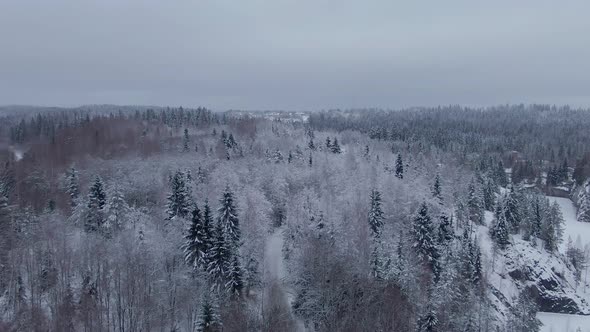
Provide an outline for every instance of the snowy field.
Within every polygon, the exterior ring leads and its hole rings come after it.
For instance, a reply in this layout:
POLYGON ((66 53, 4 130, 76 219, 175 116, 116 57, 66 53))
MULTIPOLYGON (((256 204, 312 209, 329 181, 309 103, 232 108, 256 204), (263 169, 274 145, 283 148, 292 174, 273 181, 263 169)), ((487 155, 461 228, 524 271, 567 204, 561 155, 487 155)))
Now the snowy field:
POLYGON ((578 240, 582 248, 588 244, 590 244, 590 223, 586 223, 578 222, 576 216, 576 209, 571 200, 567 198, 547 196, 552 203, 557 202, 560 206, 565 221, 564 228, 564 232, 563 241, 560 246, 560 251, 564 253, 568 242, 568 238, 571 238, 575 245, 578 240))
POLYGON ((539 332, 590 332, 590 316, 573 315, 541 312, 537 314, 539 318, 543 324, 539 332))

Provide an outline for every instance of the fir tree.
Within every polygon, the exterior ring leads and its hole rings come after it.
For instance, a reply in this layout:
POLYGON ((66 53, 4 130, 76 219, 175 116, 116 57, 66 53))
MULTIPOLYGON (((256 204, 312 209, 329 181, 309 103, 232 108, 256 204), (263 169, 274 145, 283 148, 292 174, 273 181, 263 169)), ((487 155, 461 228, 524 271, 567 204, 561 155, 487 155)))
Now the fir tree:
POLYGON ((242 293, 244 287, 243 276, 243 270, 242 270, 238 255, 233 254, 227 268, 227 280, 225 284, 225 289, 227 293, 238 298, 242 293))
POLYGON ((332 145, 330 138, 331 137, 327 137, 326 140, 326 148, 329 150, 327 151, 331 151, 332 145))
POLYGON ((428 209, 426 203, 422 203, 418 213, 413 222, 412 229, 412 233, 414 240, 413 246, 421 260, 429 265, 436 276, 438 267, 438 253, 433 234, 433 227, 431 219, 428 213, 428 209))
POLYGON ((558 247, 562 240, 563 234, 563 226, 564 220, 559 206, 557 202, 553 203, 548 209, 548 210, 541 236, 545 243, 545 247, 549 252, 553 252, 557 251, 558 247))
POLYGON ((190 142, 189 133, 187 128, 184 129, 183 144, 183 150, 184 152, 188 152, 189 150, 189 146, 190 142))
POLYGON ((395 176, 399 178, 399 179, 403 179, 404 173, 404 168, 402 159, 401 154, 398 154, 397 156, 395 170, 395 176))
POLYGON ((521 218, 519 202, 519 195, 512 185, 510 191, 505 199, 505 218, 511 232, 516 233, 519 231, 521 218))
POLYGON ((85 230, 88 232, 96 232, 102 229, 104 222, 104 213, 103 209, 106 203, 106 195, 103 184, 102 179, 97 175, 89 191, 88 197, 87 210, 85 224, 85 230))
POLYGON ((67 175, 67 192, 70 198, 70 203, 71 207, 75 207, 77 204, 79 197, 80 192, 79 183, 78 171, 72 166, 68 172, 67 175))
POLYGON ((334 140, 330 148, 330 150, 332 153, 339 154, 341 153, 341 149, 339 144, 337 138, 334 138, 334 140))
POLYGON ((467 199, 468 217, 471 222, 478 224, 484 224, 484 209, 482 197, 481 192, 475 180, 473 178, 468 187, 468 195, 467 199))
POLYGON ((449 243, 453 239, 454 235, 452 222, 452 218, 450 218, 446 215, 445 214, 441 214, 439 218, 438 237, 438 243, 441 245, 445 245, 449 243))
POLYGON ((221 318, 219 314, 219 309, 215 302, 211 297, 211 295, 206 295, 203 300, 200 312, 198 316, 198 320, 196 326, 196 331, 201 332, 212 332, 221 331, 222 324, 221 322, 221 318))
POLYGON ((493 225, 490 231, 491 233, 490 235, 496 244, 501 250, 505 249, 509 243, 509 233, 504 210, 501 204, 496 205, 495 217, 493 225))
POLYGON ((312 154, 310 151, 308 162, 309 167, 312 167, 313 163, 312 154))
POLYGON ((434 332, 439 331, 438 326, 438 319, 435 311, 432 305, 428 305, 426 311, 423 315, 419 317, 417 324, 416 331, 419 332, 434 332))
POLYGON ((227 239, 232 246, 237 248, 240 244, 241 238, 241 232, 240 232, 238 215, 234 200, 234 195, 230 189, 227 185, 220 201, 221 206, 218 210, 218 216, 219 221, 223 227, 227 239))
POLYGON ((311 151, 315 151, 316 149, 316 147, 314 143, 313 139, 310 139, 308 143, 308 146, 311 151))
POLYGON ((492 178, 487 178, 487 179, 484 186, 483 193, 483 202, 485 210, 490 211, 494 211, 495 197, 496 190, 496 186, 492 178))
MULTIPOLYGON (((207 237, 211 234, 211 231, 205 228, 206 224, 201 212, 196 205, 192 213, 191 223, 188 231, 185 237, 185 243, 183 246, 185 261, 187 264, 195 268, 206 269, 206 256, 211 246, 210 244, 213 239, 207 237)), ((210 224, 206 225, 210 227, 210 224)))
POLYGON ((372 190, 370 195, 371 205, 368 220, 369 226, 372 232, 373 237, 377 238, 380 237, 381 232, 383 225, 383 218, 384 220, 383 212, 381 206, 381 196, 378 190, 372 190))
POLYGON ((175 218, 173 217, 187 218, 189 215, 192 203, 191 202, 192 200, 189 194, 189 191, 186 183, 184 174, 178 170, 172 177, 170 182, 171 190, 167 198, 167 207, 166 211, 168 216, 168 220, 175 218))
POLYGON ((212 287, 218 291, 226 284, 228 273, 228 267, 230 266, 231 258, 230 249, 224 235, 224 228, 220 219, 217 224, 214 233, 214 240, 207 256, 208 264, 207 271, 210 276, 212 283, 212 287))
POLYGON ((435 178, 432 189, 432 193, 433 197, 437 199, 440 205, 443 205, 443 201, 441 184, 440 175, 438 172, 435 177, 435 178))

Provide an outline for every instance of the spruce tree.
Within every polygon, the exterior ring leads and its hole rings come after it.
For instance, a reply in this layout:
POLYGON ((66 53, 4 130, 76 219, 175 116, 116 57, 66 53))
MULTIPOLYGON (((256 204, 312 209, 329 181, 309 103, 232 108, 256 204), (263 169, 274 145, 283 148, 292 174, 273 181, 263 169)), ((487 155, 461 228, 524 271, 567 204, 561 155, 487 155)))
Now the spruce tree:
POLYGON ((438 253, 433 234, 433 227, 431 218, 428 213, 428 209, 426 203, 422 203, 416 217, 414 218, 412 226, 412 233, 414 241, 413 246, 418 256, 423 262, 428 264, 436 276, 438 265, 438 253))
POLYGON ((208 264, 207 270, 212 282, 212 287, 218 291, 225 287, 228 275, 228 267, 230 266, 231 258, 230 250, 224 234, 224 228, 220 219, 215 227, 214 236, 214 240, 207 256, 208 264))
POLYGON ((480 189, 477 184, 475 179, 472 179, 468 187, 467 207, 468 209, 468 217, 471 222, 478 224, 484 224, 484 210, 483 201, 480 189))
POLYGON ((483 193, 483 202, 485 210, 493 212, 494 210, 496 187, 496 186, 492 178, 487 178, 487 179, 484 186, 483 193))
POLYGON ((435 178, 432 189, 432 193, 433 197, 437 199, 438 203, 441 205, 443 205, 443 201, 441 184, 440 175, 438 172, 435 177, 435 178))
POLYGON ((188 152, 189 150, 189 146, 190 142, 189 133, 187 128, 184 129, 183 144, 183 150, 184 152, 188 152))
POLYGON ((72 166, 68 172, 67 175, 67 192, 70 198, 70 203, 71 207, 75 207, 77 204, 79 197, 80 192, 79 183, 78 171, 72 166))
POLYGON ((228 263, 229 265, 227 268, 227 275, 226 279, 225 288, 226 292, 231 295, 237 297, 241 296, 244 286, 243 276, 243 272, 238 255, 231 255, 231 259, 228 263))
POLYGON ((519 202, 520 197, 517 192, 514 188, 514 186, 511 186, 510 190, 505 199, 505 218, 508 225, 509 229, 512 233, 517 233, 520 228, 520 224, 522 216, 521 217, 519 202))
POLYGON ((508 184, 508 179, 505 171, 504 166, 502 161, 499 161, 496 170, 495 175, 495 179, 497 184, 505 188, 508 184))
POLYGON ((102 229, 104 222, 104 209, 106 202, 106 195, 103 184, 102 179, 98 176, 96 176, 94 181, 90 188, 88 196, 87 210, 85 224, 85 230, 88 232, 96 232, 102 229))
POLYGON ((542 232, 542 238, 545 242, 545 247, 549 252, 553 252, 557 251, 558 247, 562 240, 563 234, 563 226, 564 220, 559 206, 557 202, 555 202, 549 207, 542 232))
POLYGON ((185 261, 187 264, 195 268, 206 270, 206 258, 212 239, 206 237, 211 234, 211 231, 205 229, 205 221, 200 210, 196 205, 192 213, 191 223, 185 238, 185 243, 183 246, 185 261))
POLYGON ((491 236, 494 241, 498 247, 503 250, 508 246, 509 242, 509 232, 504 210, 501 204, 496 205, 495 217, 494 222, 491 229, 491 236))
POLYGON ((401 154, 398 154, 397 156, 395 170, 395 176, 399 178, 399 179, 403 179, 404 173, 404 168, 402 159, 401 154))
POLYGON ((384 218, 383 213, 381 206, 381 196, 378 190, 372 190, 370 196, 371 203, 368 220, 369 226, 372 232, 373 237, 377 238, 380 237, 381 231, 383 226, 383 222, 384 218))
POLYGON ((326 140, 326 148, 329 150, 327 151, 331 151, 332 145, 330 138, 331 137, 327 137, 326 140))
POLYGON ((189 191, 186 183, 184 174, 180 171, 177 171, 172 177, 170 182, 171 190, 167 198, 167 207, 166 212, 168 216, 167 219, 169 220, 175 217, 186 218, 189 216, 190 211, 192 203, 191 202, 192 200, 189 194, 189 191))
POLYGON ((218 217, 219 221, 223 227, 225 234, 230 245, 237 248, 240 244, 241 238, 241 234, 239 226, 239 222, 237 209, 235 205, 234 199, 234 195, 230 189, 227 185, 220 201, 221 206, 218 210, 218 217))
POLYGON ((221 318, 219 314, 219 309, 211 295, 206 295, 203 300, 200 311, 198 316, 198 320, 196 326, 196 331, 201 332, 213 332, 220 331, 222 326, 221 322, 221 318))
POLYGON ((337 138, 334 138, 334 140, 330 148, 330 150, 332 153, 339 154, 341 153, 341 149, 339 144, 337 138))
POLYGON ((441 245, 445 245, 451 242, 454 237, 454 234, 452 222, 452 218, 449 218, 446 214, 442 214, 439 216, 438 239, 438 243, 441 245))

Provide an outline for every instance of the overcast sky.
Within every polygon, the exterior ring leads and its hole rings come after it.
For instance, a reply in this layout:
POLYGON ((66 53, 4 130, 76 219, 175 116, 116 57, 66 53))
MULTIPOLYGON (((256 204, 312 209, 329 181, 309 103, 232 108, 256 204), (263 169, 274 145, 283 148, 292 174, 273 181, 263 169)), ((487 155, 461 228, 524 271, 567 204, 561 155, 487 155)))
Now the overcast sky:
POLYGON ((131 104, 205 106, 215 109, 271 109, 312 110, 332 108, 373 107, 394 108, 445 104, 488 105, 525 102, 590 105, 590 1, 430 1, 266 0, 262 1, 140 0, 136 1, 118 0, 0 0, 0 104, 18 104, 72 106, 84 104, 131 104))

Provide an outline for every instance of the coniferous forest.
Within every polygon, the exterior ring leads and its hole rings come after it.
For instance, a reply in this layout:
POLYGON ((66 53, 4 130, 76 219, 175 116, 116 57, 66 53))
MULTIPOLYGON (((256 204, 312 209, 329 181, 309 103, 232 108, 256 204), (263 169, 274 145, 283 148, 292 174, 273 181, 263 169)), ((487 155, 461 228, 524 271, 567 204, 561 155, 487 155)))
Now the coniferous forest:
POLYGON ((504 105, 484 108, 452 106, 395 110, 368 109, 307 112, 215 112, 205 109, 117 106, 89 106, 76 108, 0 107, 0 330, 5 331, 442 331, 541 331, 540 313, 590 315, 590 282, 588 278, 590 222, 590 110, 546 105, 504 105))

